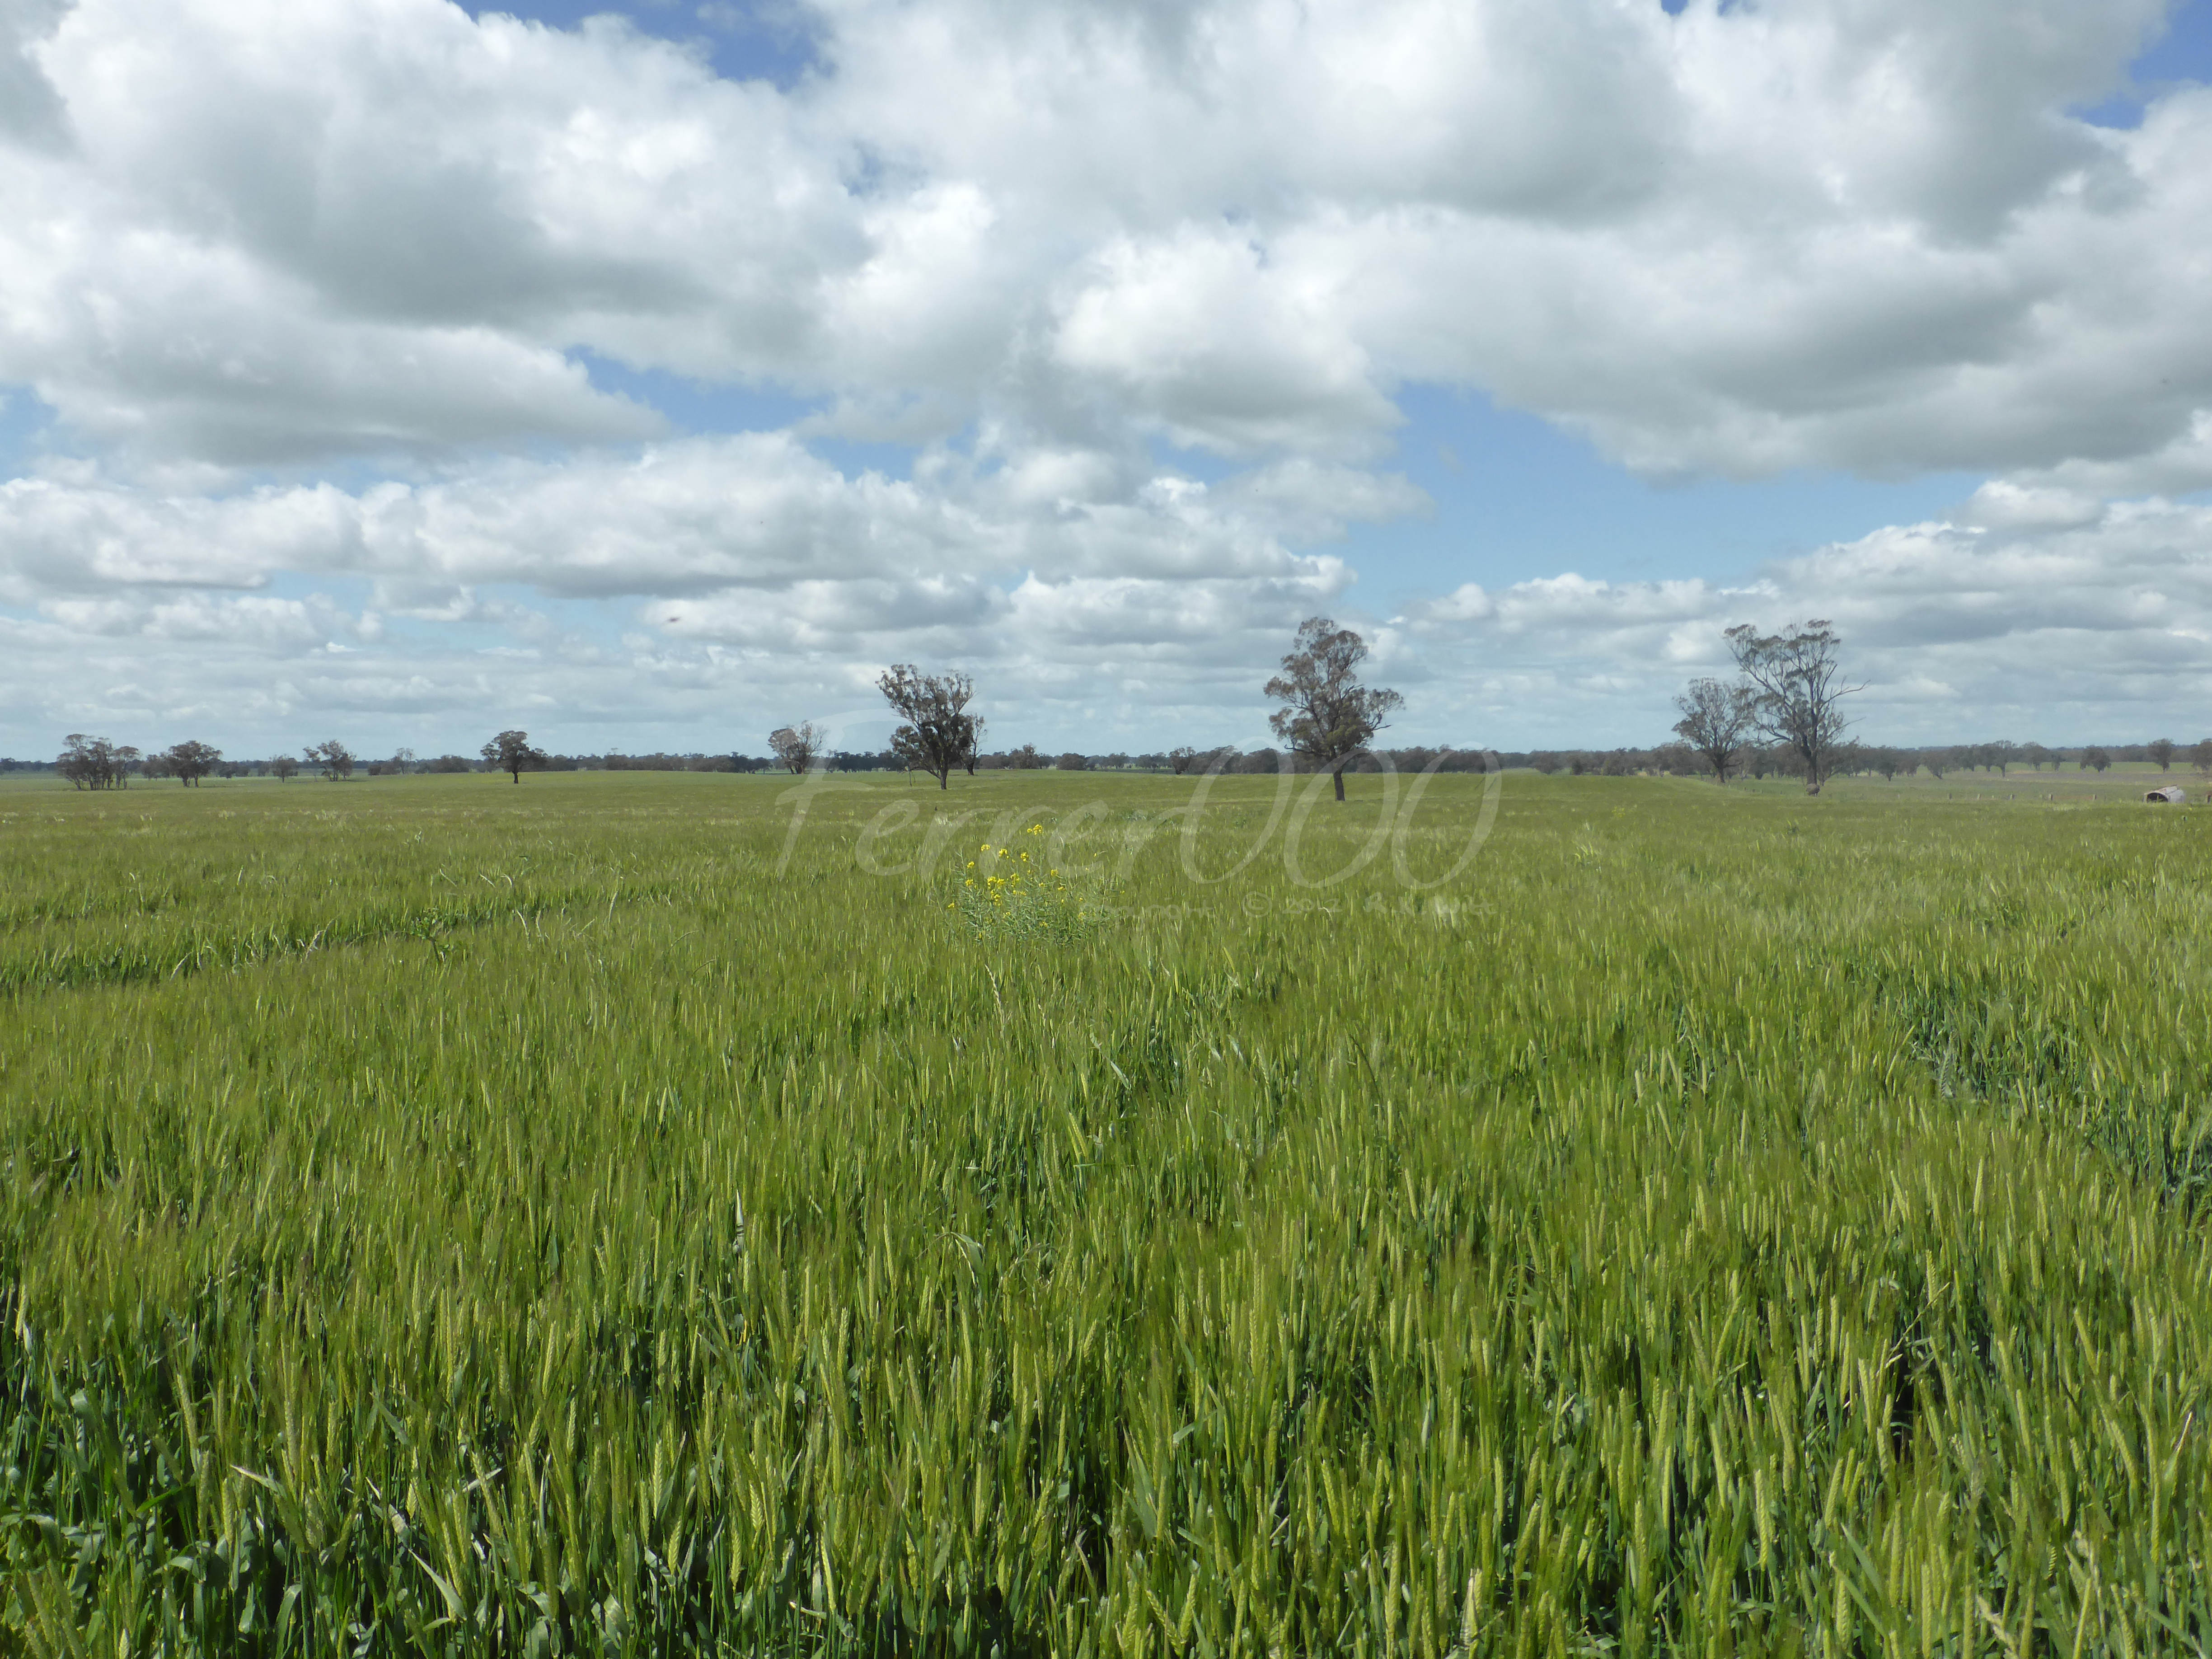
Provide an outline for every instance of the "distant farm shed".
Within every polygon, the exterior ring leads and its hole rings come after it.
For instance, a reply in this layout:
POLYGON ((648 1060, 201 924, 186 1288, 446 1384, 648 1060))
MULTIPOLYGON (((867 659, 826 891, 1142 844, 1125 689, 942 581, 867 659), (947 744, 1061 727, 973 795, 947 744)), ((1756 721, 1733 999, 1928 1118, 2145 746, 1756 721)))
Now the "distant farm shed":
POLYGON ((2180 786, 2166 786, 2148 791, 2143 798, 2146 804, 2186 804, 2186 792, 2180 786))

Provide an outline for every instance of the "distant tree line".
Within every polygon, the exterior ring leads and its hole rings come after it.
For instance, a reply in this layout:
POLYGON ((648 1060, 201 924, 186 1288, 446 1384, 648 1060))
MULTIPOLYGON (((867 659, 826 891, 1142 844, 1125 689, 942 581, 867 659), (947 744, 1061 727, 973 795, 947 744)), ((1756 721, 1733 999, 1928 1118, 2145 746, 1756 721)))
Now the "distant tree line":
MULTIPOLYGON (((1844 682, 1838 636, 1825 619, 1790 624, 1768 635, 1745 623, 1724 634, 1738 678, 1694 679, 1677 698, 1676 739, 1651 748, 1536 750, 1492 756, 1479 748, 1374 747, 1376 737, 1404 700, 1395 690, 1364 684, 1358 673, 1369 653, 1364 639, 1325 617, 1306 618, 1264 694, 1279 702, 1269 726, 1286 748, 1182 745, 1164 751, 1048 754, 1033 744, 986 752, 972 678, 959 671, 930 674, 911 664, 894 664, 876 683, 899 723, 882 750, 829 750, 826 732, 806 720, 770 732, 767 757, 738 753, 558 755, 538 749, 519 727, 500 731, 472 757, 450 752, 424 760, 408 749, 363 763, 337 738, 269 760, 228 760, 210 744, 187 739, 152 755, 86 733, 71 733, 52 768, 82 790, 122 788, 131 777, 173 777, 192 787, 207 777, 295 776, 304 763, 329 781, 410 774, 504 773, 518 786, 525 771, 923 772, 947 788, 952 771, 1039 770, 1264 775, 1289 771, 1328 775, 1341 801, 1346 773, 1477 772, 1491 765, 1570 775, 1783 777, 1801 781, 1809 793, 1836 775, 1905 776, 2063 765, 2101 772, 2117 762, 2152 763, 2166 771, 2179 757, 2212 775, 2212 737, 2185 750, 2170 738, 2068 750, 2002 739, 1918 749, 1865 744, 1850 738, 1842 701, 1863 688, 1844 682)), ((0 771, 48 764, 0 760, 0 771)))
MULTIPOLYGON (((363 761, 337 738, 308 744, 299 754, 261 758, 229 758, 205 742, 188 740, 153 753, 88 734, 70 733, 64 750, 52 762, 0 757, 0 772, 52 772, 87 790, 125 788, 133 781, 173 779, 190 787, 211 776, 223 780, 268 777, 288 781, 307 769, 331 781, 346 781, 358 772, 372 777, 482 772, 507 772, 519 781, 522 771, 630 770, 746 773, 774 769, 774 759, 740 753, 549 754, 529 744, 526 732, 500 732, 476 757, 451 753, 422 758, 404 747, 385 759, 363 761)), ((852 757, 872 764, 877 757, 852 757)))
MULTIPOLYGON (((1287 748, 1182 745, 1158 752, 1048 753, 1032 743, 986 752, 972 679, 963 672, 927 672, 912 664, 894 664, 876 683, 899 723, 882 750, 830 750, 826 732, 806 720, 779 727, 769 736, 769 754, 556 755, 537 748, 521 729, 501 730, 472 757, 450 753, 423 760, 405 747, 361 768, 370 776, 501 771, 520 785, 524 771, 923 772, 947 788, 952 771, 1040 770, 1262 775, 1285 771, 1328 774, 1342 801, 1346 773, 1480 771, 1491 765, 1570 775, 1789 777, 1814 793, 1833 776, 1996 772, 2065 765, 2100 772, 2118 763, 2153 763, 2167 771, 2178 757, 2212 776, 2212 737, 2185 749, 2171 738, 2066 750, 2006 740, 1914 748, 1865 744, 1850 738, 1843 702, 1863 687, 1845 683, 1838 637, 1825 619, 1789 623, 1773 635, 1741 623, 1724 634, 1738 677, 1693 680, 1677 698, 1676 740, 1650 748, 1535 750, 1492 755, 1478 748, 1374 747, 1376 735, 1404 701, 1395 690, 1364 684, 1358 675, 1369 650, 1360 635, 1317 616, 1305 619, 1265 694, 1279 704, 1269 725, 1287 748)), ((189 739, 151 756, 104 738, 74 732, 53 763, 0 760, 0 771, 52 767, 81 789, 122 788, 132 776, 174 777, 188 787, 212 776, 296 776, 301 763, 287 755, 264 761, 228 760, 210 744, 189 739)), ((346 744, 333 738, 303 748, 301 758, 326 781, 349 781, 359 763, 346 744)))
MULTIPOLYGON (((1845 743, 1836 749, 1827 775, 2009 775, 2013 769, 2100 771, 2116 763, 2184 765, 2212 775, 2212 738, 2186 746, 2171 740, 2063 747, 2009 741, 1911 747, 1845 743)), ((0 772, 55 773, 83 788, 120 788, 133 781, 291 777, 303 769, 295 756, 230 760, 212 750, 189 758, 190 771, 177 769, 167 750, 148 755, 101 738, 86 738, 83 749, 51 761, 0 757, 0 772)), ((1273 775, 1282 768, 1284 750, 1225 745, 1142 752, 1048 752, 1028 745, 976 756, 976 770, 1056 770, 1199 775, 1217 768, 1224 775, 1273 775)), ((1713 776, 1710 760, 1685 741, 1642 748, 1498 750, 1503 768, 1550 775, 1713 776)), ((787 769, 775 757, 699 752, 616 753, 546 755, 526 763, 529 770, 761 773, 787 769)), ((322 752, 311 769, 343 778, 492 772, 506 769, 478 757, 448 754, 421 758, 404 748, 390 757, 362 763, 349 753, 333 763, 326 744, 316 744, 322 752)), ((1348 774, 1376 773, 1385 760, 1397 771, 1482 772, 1485 751, 1474 748, 1410 746, 1369 750, 1346 763, 1348 774)), ((1743 744, 1729 775, 1802 779, 1802 759, 1779 744, 1743 744)), ((876 751, 823 750, 814 761, 825 769, 847 773, 907 770, 908 761, 888 749, 876 751)), ((1291 754, 1291 770, 1303 774, 1315 769, 1310 759, 1291 754)))
MULTIPOLYGON (((2186 748, 2159 741, 2145 744, 2056 747, 2010 742, 1910 747, 1845 742, 1833 748, 1824 776, 1909 777, 1923 771, 1938 779, 1954 774, 2010 775, 2014 768, 2033 772, 2070 766, 2081 771, 2100 772, 2118 763, 2154 763, 2166 770, 2178 760, 2212 775, 2212 738, 2186 748)), ((1712 759, 1686 741, 1640 749, 1537 750, 1502 756, 1505 766, 1575 775, 1714 776, 1712 759)), ((1742 744, 1730 765, 1728 775, 1803 780, 1806 767, 1801 754, 1780 744, 1742 744)))
MULTIPOLYGON (((1346 773, 1483 770, 1488 765, 1570 775, 1789 777, 1813 793, 1838 775, 1910 776, 2063 766, 2101 772, 2117 763, 2153 763, 2167 771, 2178 757, 2212 776, 2212 737, 2185 749, 2171 738, 2066 750, 2006 740, 1914 748, 1866 744, 1850 738, 1843 701, 1864 688, 1845 682, 1838 635, 1825 619, 1789 623, 1773 635, 1741 623, 1723 635, 1737 678, 1694 679, 1677 698, 1676 740, 1650 748, 1536 750, 1491 756, 1479 748, 1374 747, 1376 735, 1404 701, 1396 691, 1362 683, 1366 641, 1327 617, 1305 619, 1265 694, 1279 704, 1269 726, 1287 748, 1181 745, 1163 751, 1048 754, 1032 743, 986 752, 973 679, 963 672, 927 672, 912 664, 894 664, 876 683, 899 723, 882 750, 830 750, 827 732, 805 720, 775 729, 767 757, 739 753, 557 755, 537 748, 520 728, 500 731, 472 757, 450 753, 423 760, 404 747, 361 767, 370 776, 502 771, 519 785, 525 771, 924 772, 945 789, 954 769, 1145 772, 1176 775, 1326 773, 1342 801, 1346 773)), ((187 739, 153 755, 85 733, 72 733, 53 763, 0 759, 0 771, 52 768, 82 790, 123 788, 134 775, 196 786, 207 777, 296 776, 301 763, 287 754, 270 760, 229 760, 207 743, 187 739)), ((300 758, 327 781, 349 781, 361 763, 334 738, 305 746, 300 758)))

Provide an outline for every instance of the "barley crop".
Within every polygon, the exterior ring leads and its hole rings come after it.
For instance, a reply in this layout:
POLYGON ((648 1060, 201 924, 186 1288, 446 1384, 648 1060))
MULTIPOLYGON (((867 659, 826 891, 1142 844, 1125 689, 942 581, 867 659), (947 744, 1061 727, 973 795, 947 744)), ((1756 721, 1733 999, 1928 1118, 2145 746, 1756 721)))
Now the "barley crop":
POLYGON ((126 792, 0 790, 0 1649, 40 1654, 933 1653, 988 1655, 2167 1654, 2212 1642, 2212 1276, 2205 1222, 2212 1160, 2210 814, 1838 788, 1817 800, 1654 780, 1509 778, 1489 841, 1452 882, 1413 887, 1459 857, 1482 784, 1441 778, 1395 843, 1370 779, 1308 815, 1291 879, 1269 779, 1223 779, 1192 818, 1188 782, 1029 774, 824 793, 798 835, 769 779, 639 773, 126 792), (1087 906, 1081 926, 994 924, 967 861, 1024 848, 1087 906))

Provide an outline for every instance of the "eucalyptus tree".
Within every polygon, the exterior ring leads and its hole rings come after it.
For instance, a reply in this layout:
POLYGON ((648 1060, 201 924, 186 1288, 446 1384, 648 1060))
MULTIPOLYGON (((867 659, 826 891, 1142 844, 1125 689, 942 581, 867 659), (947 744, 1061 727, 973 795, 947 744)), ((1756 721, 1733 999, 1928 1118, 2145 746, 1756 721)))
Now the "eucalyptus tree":
POLYGON ((825 738, 820 730, 810 720, 777 729, 769 734, 769 745, 776 761, 795 775, 802 775, 811 769, 822 756, 825 738))
POLYGON ((65 738, 66 747, 58 759, 55 769, 78 790, 110 789, 126 787, 129 769, 140 759, 140 750, 134 746, 115 744, 107 738, 72 732, 65 738))
POLYGON ((1326 617, 1313 617, 1300 624, 1292 650, 1281 659, 1283 672, 1267 683, 1264 694, 1284 705, 1269 717, 1271 727, 1301 757, 1332 775, 1337 801, 1345 799, 1342 770, 1367 748, 1389 714, 1403 705, 1403 697, 1394 690, 1365 687, 1356 673, 1369 652, 1363 637, 1326 617))
POLYGON ((541 766, 549 759, 547 754, 530 744, 527 732, 517 728, 501 732, 484 744, 480 751, 482 758, 495 769, 507 771, 518 786, 522 769, 541 766))
POLYGON ((339 740, 333 738, 321 743, 309 745, 302 752, 304 760, 318 769, 322 776, 328 781, 339 781, 349 777, 355 766, 355 758, 350 750, 339 740))
POLYGON ((178 778, 182 785, 193 787, 222 760, 220 750, 198 740, 187 740, 173 745, 158 757, 167 774, 178 778))
POLYGON ((949 787, 949 773, 957 767, 972 769, 982 722, 967 710, 974 694, 973 681, 964 673, 924 674, 913 664, 896 664, 879 677, 877 684, 893 709, 905 722, 892 733, 891 750, 909 770, 921 770, 937 778, 942 790, 949 787))
POLYGON ((1839 638, 1826 618, 1786 624, 1778 634, 1761 635, 1748 623, 1729 629, 1725 635, 1736 663, 1753 692, 1753 725, 1796 760, 1803 770, 1808 794, 1817 793, 1832 771, 1849 727, 1839 702, 1864 687, 1840 684, 1839 638))
POLYGON ((1731 770, 1737 769, 1747 740, 1753 727, 1754 698, 1750 688, 1742 683, 1727 684, 1710 677, 1695 680, 1674 700, 1682 717, 1673 728, 1710 768, 1717 784, 1726 784, 1731 770))

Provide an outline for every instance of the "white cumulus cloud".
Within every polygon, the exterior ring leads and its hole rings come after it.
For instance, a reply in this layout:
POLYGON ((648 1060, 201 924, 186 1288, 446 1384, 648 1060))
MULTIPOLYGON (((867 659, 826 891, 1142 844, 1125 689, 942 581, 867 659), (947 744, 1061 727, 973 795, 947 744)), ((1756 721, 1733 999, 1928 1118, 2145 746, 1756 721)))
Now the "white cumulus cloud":
POLYGON ((42 724, 84 709, 229 708, 243 726, 307 710, 574 697, 584 721, 671 720, 736 686, 865 686, 870 664, 922 651, 998 664, 1072 729, 1086 709, 1236 706, 1283 628, 1314 606, 1358 611, 1347 530, 1431 510, 1389 458, 1413 388, 1467 388, 1553 422, 1647 474, 1966 471, 1990 480, 1947 526, 1893 528, 1766 572, 1755 592, 1675 580, 1474 583, 1411 605, 1391 669, 1435 690, 1435 725, 1645 719, 1730 616, 1822 608, 1850 623, 1902 720, 1929 686, 1980 708, 2112 720, 2180 686, 2200 628, 2201 510, 2169 499, 2212 487, 2212 338, 2200 321, 2212 240, 2212 90, 2166 88, 2125 131, 2081 119, 2161 26, 2164 0, 1690 0, 1679 14, 1637 0, 818 0, 813 69, 787 87, 718 78, 704 57, 608 15, 570 31, 427 0, 0 0, 0 389, 53 411, 42 461, 0 485, 0 602, 14 653, 0 672, 42 724), (784 430, 683 436, 638 385, 796 398, 784 430), (892 444, 905 464, 834 460, 842 441, 892 444))

